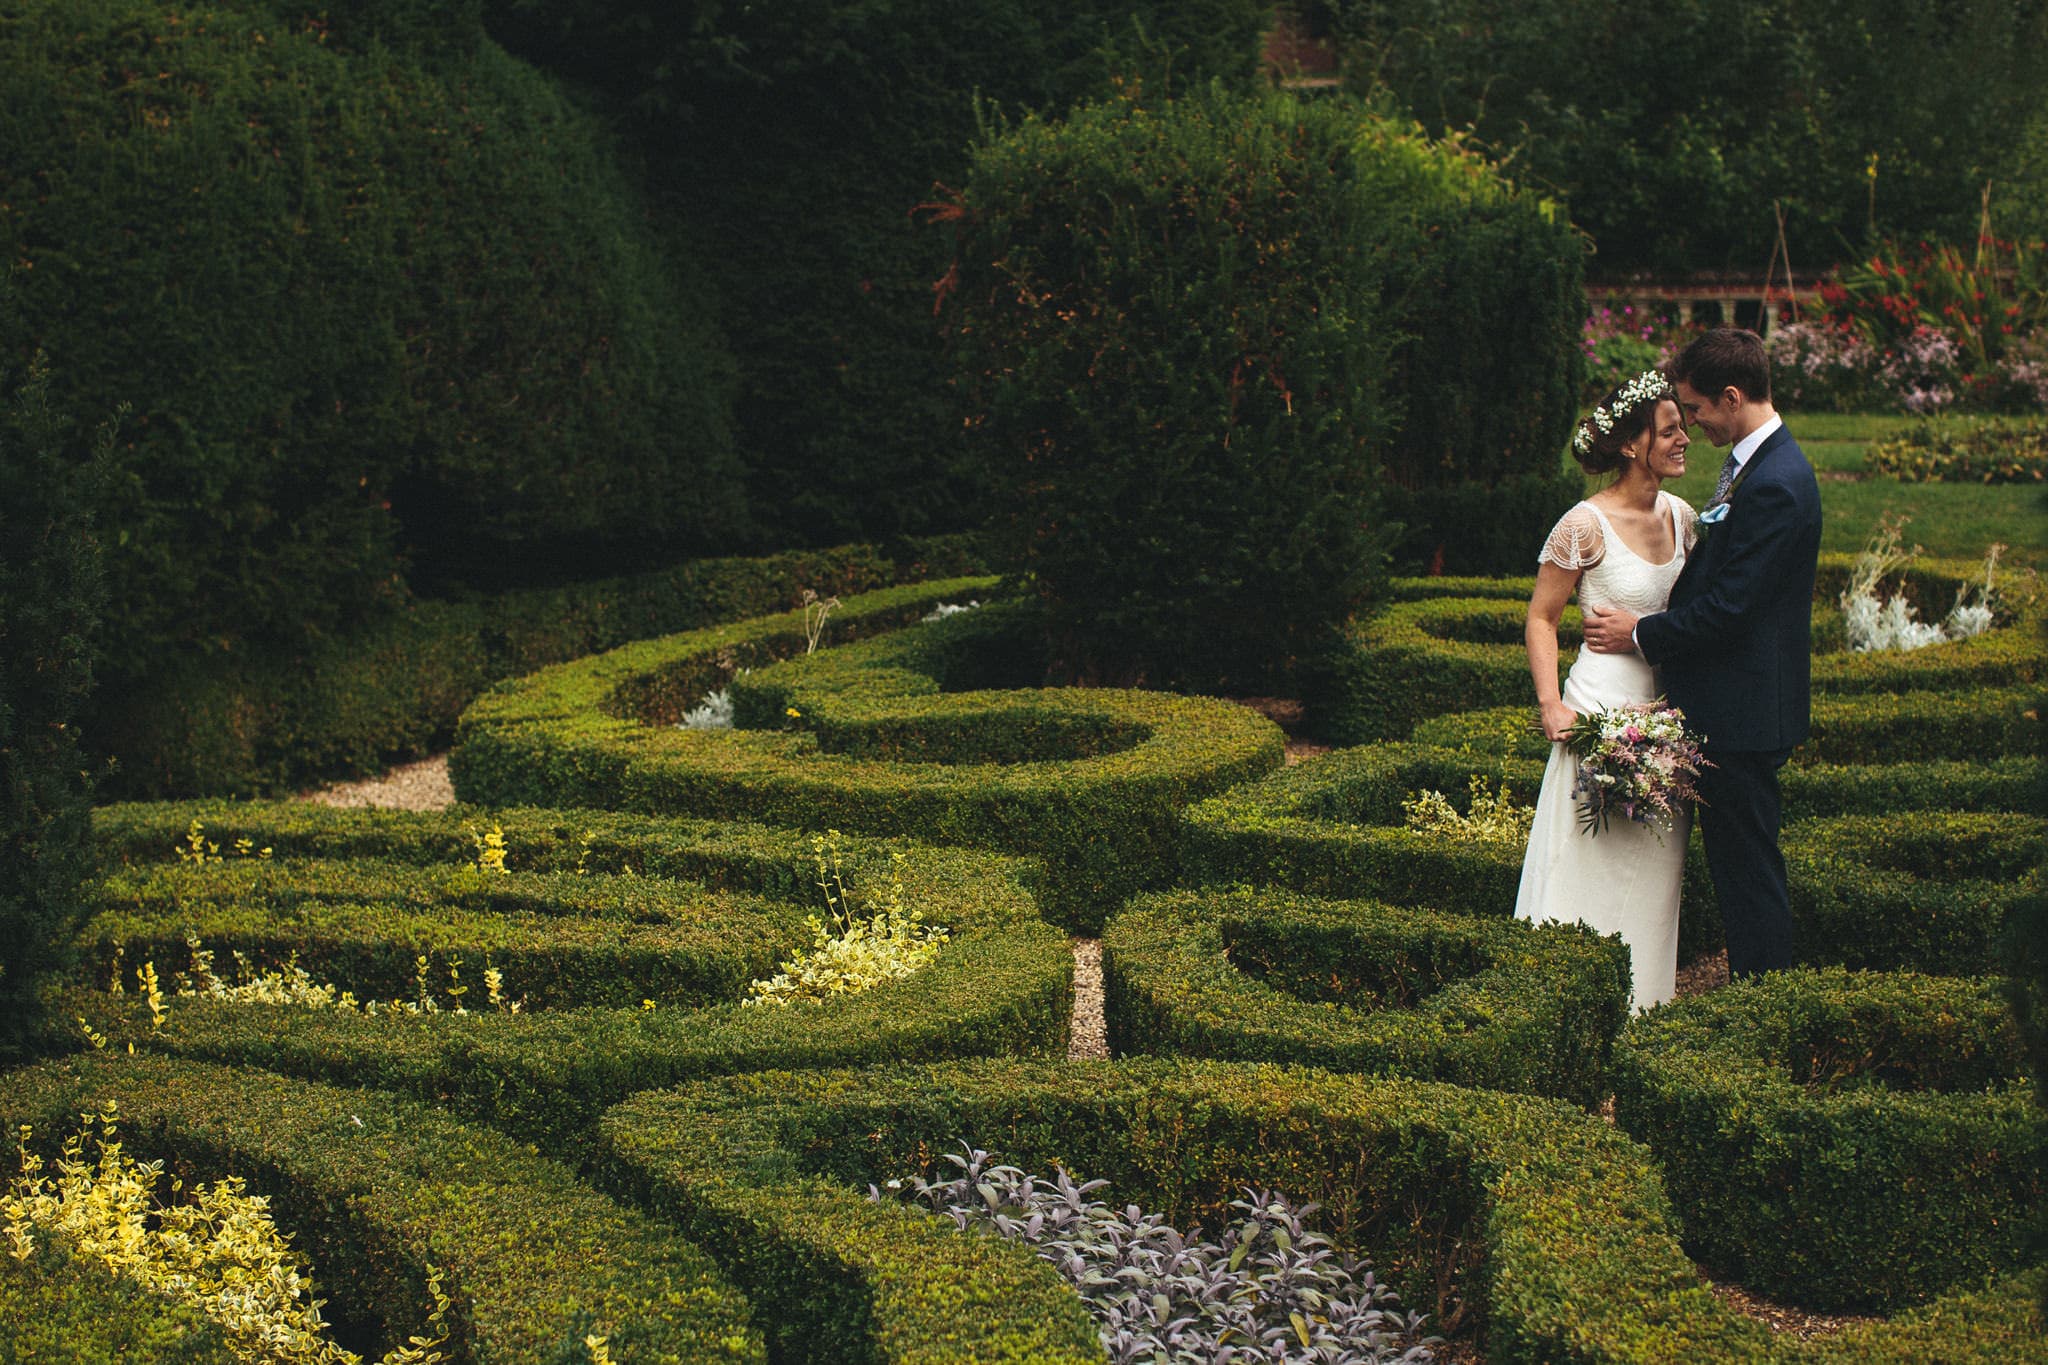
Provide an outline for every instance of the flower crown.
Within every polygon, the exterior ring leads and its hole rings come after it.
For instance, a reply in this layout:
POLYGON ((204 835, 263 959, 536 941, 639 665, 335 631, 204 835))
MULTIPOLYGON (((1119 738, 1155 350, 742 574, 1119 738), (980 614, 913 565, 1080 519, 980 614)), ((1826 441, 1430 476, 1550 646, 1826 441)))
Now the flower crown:
POLYGON ((1643 402, 1657 400, 1674 395, 1675 391, 1669 380, 1661 371, 1649 369, 1620 389, 1609 403, 1595 407, 1586 422, 1581 424, 1574 437, 1574 449, 1581 454, 1589 452, 1595 439, 1594 428, 1603 434, 1612 431, 1620 415, 1632 410, 1643 402))

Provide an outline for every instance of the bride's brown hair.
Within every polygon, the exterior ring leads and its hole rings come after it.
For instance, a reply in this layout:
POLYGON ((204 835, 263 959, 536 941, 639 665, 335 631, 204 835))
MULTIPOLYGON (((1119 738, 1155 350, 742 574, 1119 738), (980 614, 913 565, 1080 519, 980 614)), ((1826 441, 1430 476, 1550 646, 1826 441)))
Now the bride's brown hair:
POLYGON ((1631 405, 1617 410, 1615 405, 1622 400, 1628 386, 1611 391, 1595 409, 1596 413, 1604 412, 1611 420, 1611 426, 1602 431, 1595 415, 1590 414, 1581 421, 1573 447, 1574 458, 1588 475, 1602 476, 1619 472, 1628 459, 1622 452, 1629 443, 1652 428, 1660 404, 1673 398, 1668 388, 1639 399, 1631 405))

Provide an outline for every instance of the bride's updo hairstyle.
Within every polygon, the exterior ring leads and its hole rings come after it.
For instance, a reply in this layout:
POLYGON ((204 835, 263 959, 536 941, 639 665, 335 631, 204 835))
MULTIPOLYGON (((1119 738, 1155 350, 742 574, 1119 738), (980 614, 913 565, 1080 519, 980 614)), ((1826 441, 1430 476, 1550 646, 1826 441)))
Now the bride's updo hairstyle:
POLYGON ((1675 389, 1662 371, 1650 370, 1610 393, 1580 424, 1572 440, 1575 459, 1590 476, 1617 474, 1627 463, 1623 448, 1653 426, 1659 404, 1666 399, 1675 399, 1675 389))

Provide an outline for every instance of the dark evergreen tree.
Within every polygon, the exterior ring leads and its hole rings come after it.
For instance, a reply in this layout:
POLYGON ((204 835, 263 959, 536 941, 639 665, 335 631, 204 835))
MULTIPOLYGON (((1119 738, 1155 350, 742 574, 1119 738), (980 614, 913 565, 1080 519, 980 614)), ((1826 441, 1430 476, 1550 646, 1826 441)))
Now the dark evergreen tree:
POLYGON ((88 907, 83 888, 90 871, 91 778, 80 742, 79 721, 93 684, 94 637, 102 601, 102 582, 91 522, 91 482, 104 467, 113 433, 103 432, 96 454, 88 460, 50 402, 50 373, 38 355, 0 422, 0 590, 0 1056, 17 1056, 32 1046, 42 1026, 42 988, 50 974, 63 968, 88 907))

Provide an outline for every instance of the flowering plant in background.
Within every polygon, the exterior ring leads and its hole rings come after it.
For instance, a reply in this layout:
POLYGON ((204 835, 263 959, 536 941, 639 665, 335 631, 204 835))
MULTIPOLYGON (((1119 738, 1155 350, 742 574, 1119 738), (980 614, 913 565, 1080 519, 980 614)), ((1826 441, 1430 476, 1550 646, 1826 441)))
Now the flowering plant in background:
POLYGON ((1660 837, 1671 830, 1680 811, 1698 799, 1697 778, 1703 768, 1713 766, 1701 753, 1698 738, 1685 729, 1683 712, 1659 699, 1579 715, 1564 741, 1578 761, 1573 796, 1578 799, 1580 832, 1595 836, 1606 829, 1614 815, 1652 828, 1660 837))
POLYGON ((1875 382, 1881 355, 1860 329, 1848 321, 1823 316, 1802 321, 1781 322, 1773 327, 1764 341, 1771 367, 1773 390, 1778 399, 1799 410, 1852 410, 1864 404, 1875 382))
POLYGON ((1643 371, 1659 367, 1701 330, 1673 317, 1630 305, 1615 308, 1603 306, 1591 312, 1582 326, 1581 342, 1587 362, 1587 380, 1582 398, 1584 405, 1593 405, 1643 371))
POLYGON ((1852 652, 1906 651, 1973 637, 1989 629, 1995 622, 1997 563, 2006 546, 1994 543, 1987 552, 1982 584, 1965 584, 1946 618, 1940 622, 1923 622, 1902 591, 1880 599, 1879 588, 1882 579, 1917 556, 1920 547, 1902 548, 1905 517, 1882 516, 1872 538, 1854 561, 1848 583, 1840 598, 1846 636, 1852 652))

